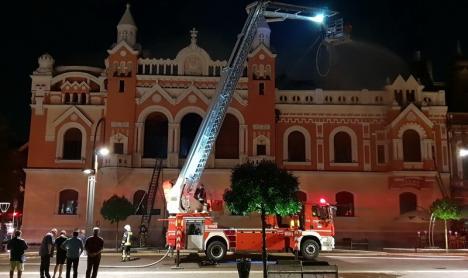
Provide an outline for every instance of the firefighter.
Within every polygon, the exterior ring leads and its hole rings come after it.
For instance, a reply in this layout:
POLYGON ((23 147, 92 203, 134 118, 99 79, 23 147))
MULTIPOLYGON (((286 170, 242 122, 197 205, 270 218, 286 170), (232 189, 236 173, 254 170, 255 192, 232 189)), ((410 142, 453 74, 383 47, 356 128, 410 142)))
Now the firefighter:
POLYGON ((146 247, 147 235, 148 230, 144 223, 140 225, 139 238, 139 243, 140 247, 146 247))
POLYGON ((122 262, 131 260, 130 259, 131 239, 132 237, 131 226, 127 224, 127 225, 124 226, 124 233, 122 239, 121 245, 122 251, 122 262))
POLYGON ((198 200, 201 204, 205 204, 206 196, 206 192, 203 184, 199 184, 199 185, 196 189, 194 194, 194 198, 198 200))

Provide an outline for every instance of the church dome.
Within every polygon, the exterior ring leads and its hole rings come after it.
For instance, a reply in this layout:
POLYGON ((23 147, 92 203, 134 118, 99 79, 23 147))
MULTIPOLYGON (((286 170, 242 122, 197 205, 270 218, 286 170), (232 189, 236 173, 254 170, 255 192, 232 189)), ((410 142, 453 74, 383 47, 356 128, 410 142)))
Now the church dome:
POLYGON ((184 48, 177 53, 176 59, 179 65, 179 73, 183 75, 192 75, 199 76, 208 74, 208 64, 210 63, 211 59, 208 53, 202 48, 197 45, 197 37, 198 31, 194 29, 190 30, 191 36, 191 41, 190 45, 184 48))

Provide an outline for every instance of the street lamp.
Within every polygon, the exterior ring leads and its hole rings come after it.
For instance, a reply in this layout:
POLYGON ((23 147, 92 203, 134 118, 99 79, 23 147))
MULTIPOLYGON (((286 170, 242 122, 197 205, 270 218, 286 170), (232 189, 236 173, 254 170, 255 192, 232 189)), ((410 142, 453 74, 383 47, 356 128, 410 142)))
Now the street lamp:
POLYGON ((88 235, 91 234, 93 228, 94 216, 95 189, 97 173, 98 169, 98 156, 107 156, 110 150, 104 147, 94 152, 92 164, 93 168, 91 169, 83 169, 83 173, 87 175, 87 188, 86 221, 86 232, 88 235))

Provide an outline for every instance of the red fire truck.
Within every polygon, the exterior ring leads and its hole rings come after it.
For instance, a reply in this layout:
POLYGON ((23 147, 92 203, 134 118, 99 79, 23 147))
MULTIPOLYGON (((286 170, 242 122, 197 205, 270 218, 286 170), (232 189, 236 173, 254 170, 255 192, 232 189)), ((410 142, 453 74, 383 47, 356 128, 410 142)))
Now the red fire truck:
MULTIPOLYGON (((247 7, 248 17, 226 66, 223 70, 214 97, 202 122, 183 167, 175 183, 167 183, 163 184, 168 211, 170 215, 166 241, 168 245, 178 251, 182 249, 204 251, 209 259, 217 261, 222 260, 228 251, 260 251, 262 246, 262 236, 261 229, 229 228, 217 223, 214 216, 207 211, 205 201, 200 202, 199 198, 195 198, 195 190, 199 185, 201 176, 218 134, 240 77, 244 71, 245 63, 257 30, 257 26, 261 20, 279 21, 287 19, 299 19, 323 24, 324 18, 334 16, 336 12, 260 0, 247 7)), ((302 213, 286 218, 269 217, 266 239, 268 251, 285 251, 292 250, 300 252, 308 260, 316 257, 320 250, 331 250, 334 246, 334 237, 333 208, 324 199, 317 204, 304 203, 302 213)))
MULTIPOLYGON (((200 213, 182 213, 170 217, 168 231, 166 235, 167 244, 175 249, 204 251, 210 260, 218 261, 222 260, 228 251, 235 252, 259 252, 262 248, 262 229, 230 228, 220 227, 213 217, 207 212, 200 213)), ((301 214, 279 219, 271 216, 267 218, 266 241, 269 252, 289 252, 298 251, 306 259, 313 259, 317 257, 320 250, 331 251, 334 247, 334 227, 333 220, 334 208, 322 199, 322 203, 314 205, 308 203, 304 204, 301 214)))

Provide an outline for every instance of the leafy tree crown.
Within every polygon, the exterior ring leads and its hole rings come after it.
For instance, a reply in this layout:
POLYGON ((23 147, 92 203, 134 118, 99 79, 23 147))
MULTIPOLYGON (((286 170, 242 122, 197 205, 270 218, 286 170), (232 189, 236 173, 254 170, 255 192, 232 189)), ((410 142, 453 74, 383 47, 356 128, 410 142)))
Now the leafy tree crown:
POLYGON ((452 200, 445 198, 447 199, 438 199, 433 202, 430 209, 431 211, 435 216, 437 218, 444 220, 457 220, 461 218, 461 213, 459 208, 456 203, 452 200))
POLYGON ((244 215, 254 212, 261 212, 263 206, 267 214, 275 214, 283 216, 295 214, 301 210, 301 203, 297 200, 296 193, 298 190, 298 179, 290 173, 283 169, 278 168, 274 162, 268 161, 262 161, 257 164, 252 162, 248 162, 237 166, 233 169, 231 177, 231 187, 225 192, 223 196, 228 208, 233 214, 244 215))
POLYGON ((103 202, 103 205, 100 212, 102 216, 113 224, 114 223, 126 220, 129 216, 133 214, 134 207, 130 201, 123 196, 121 197, 114 195, 107 200, 103 202))

